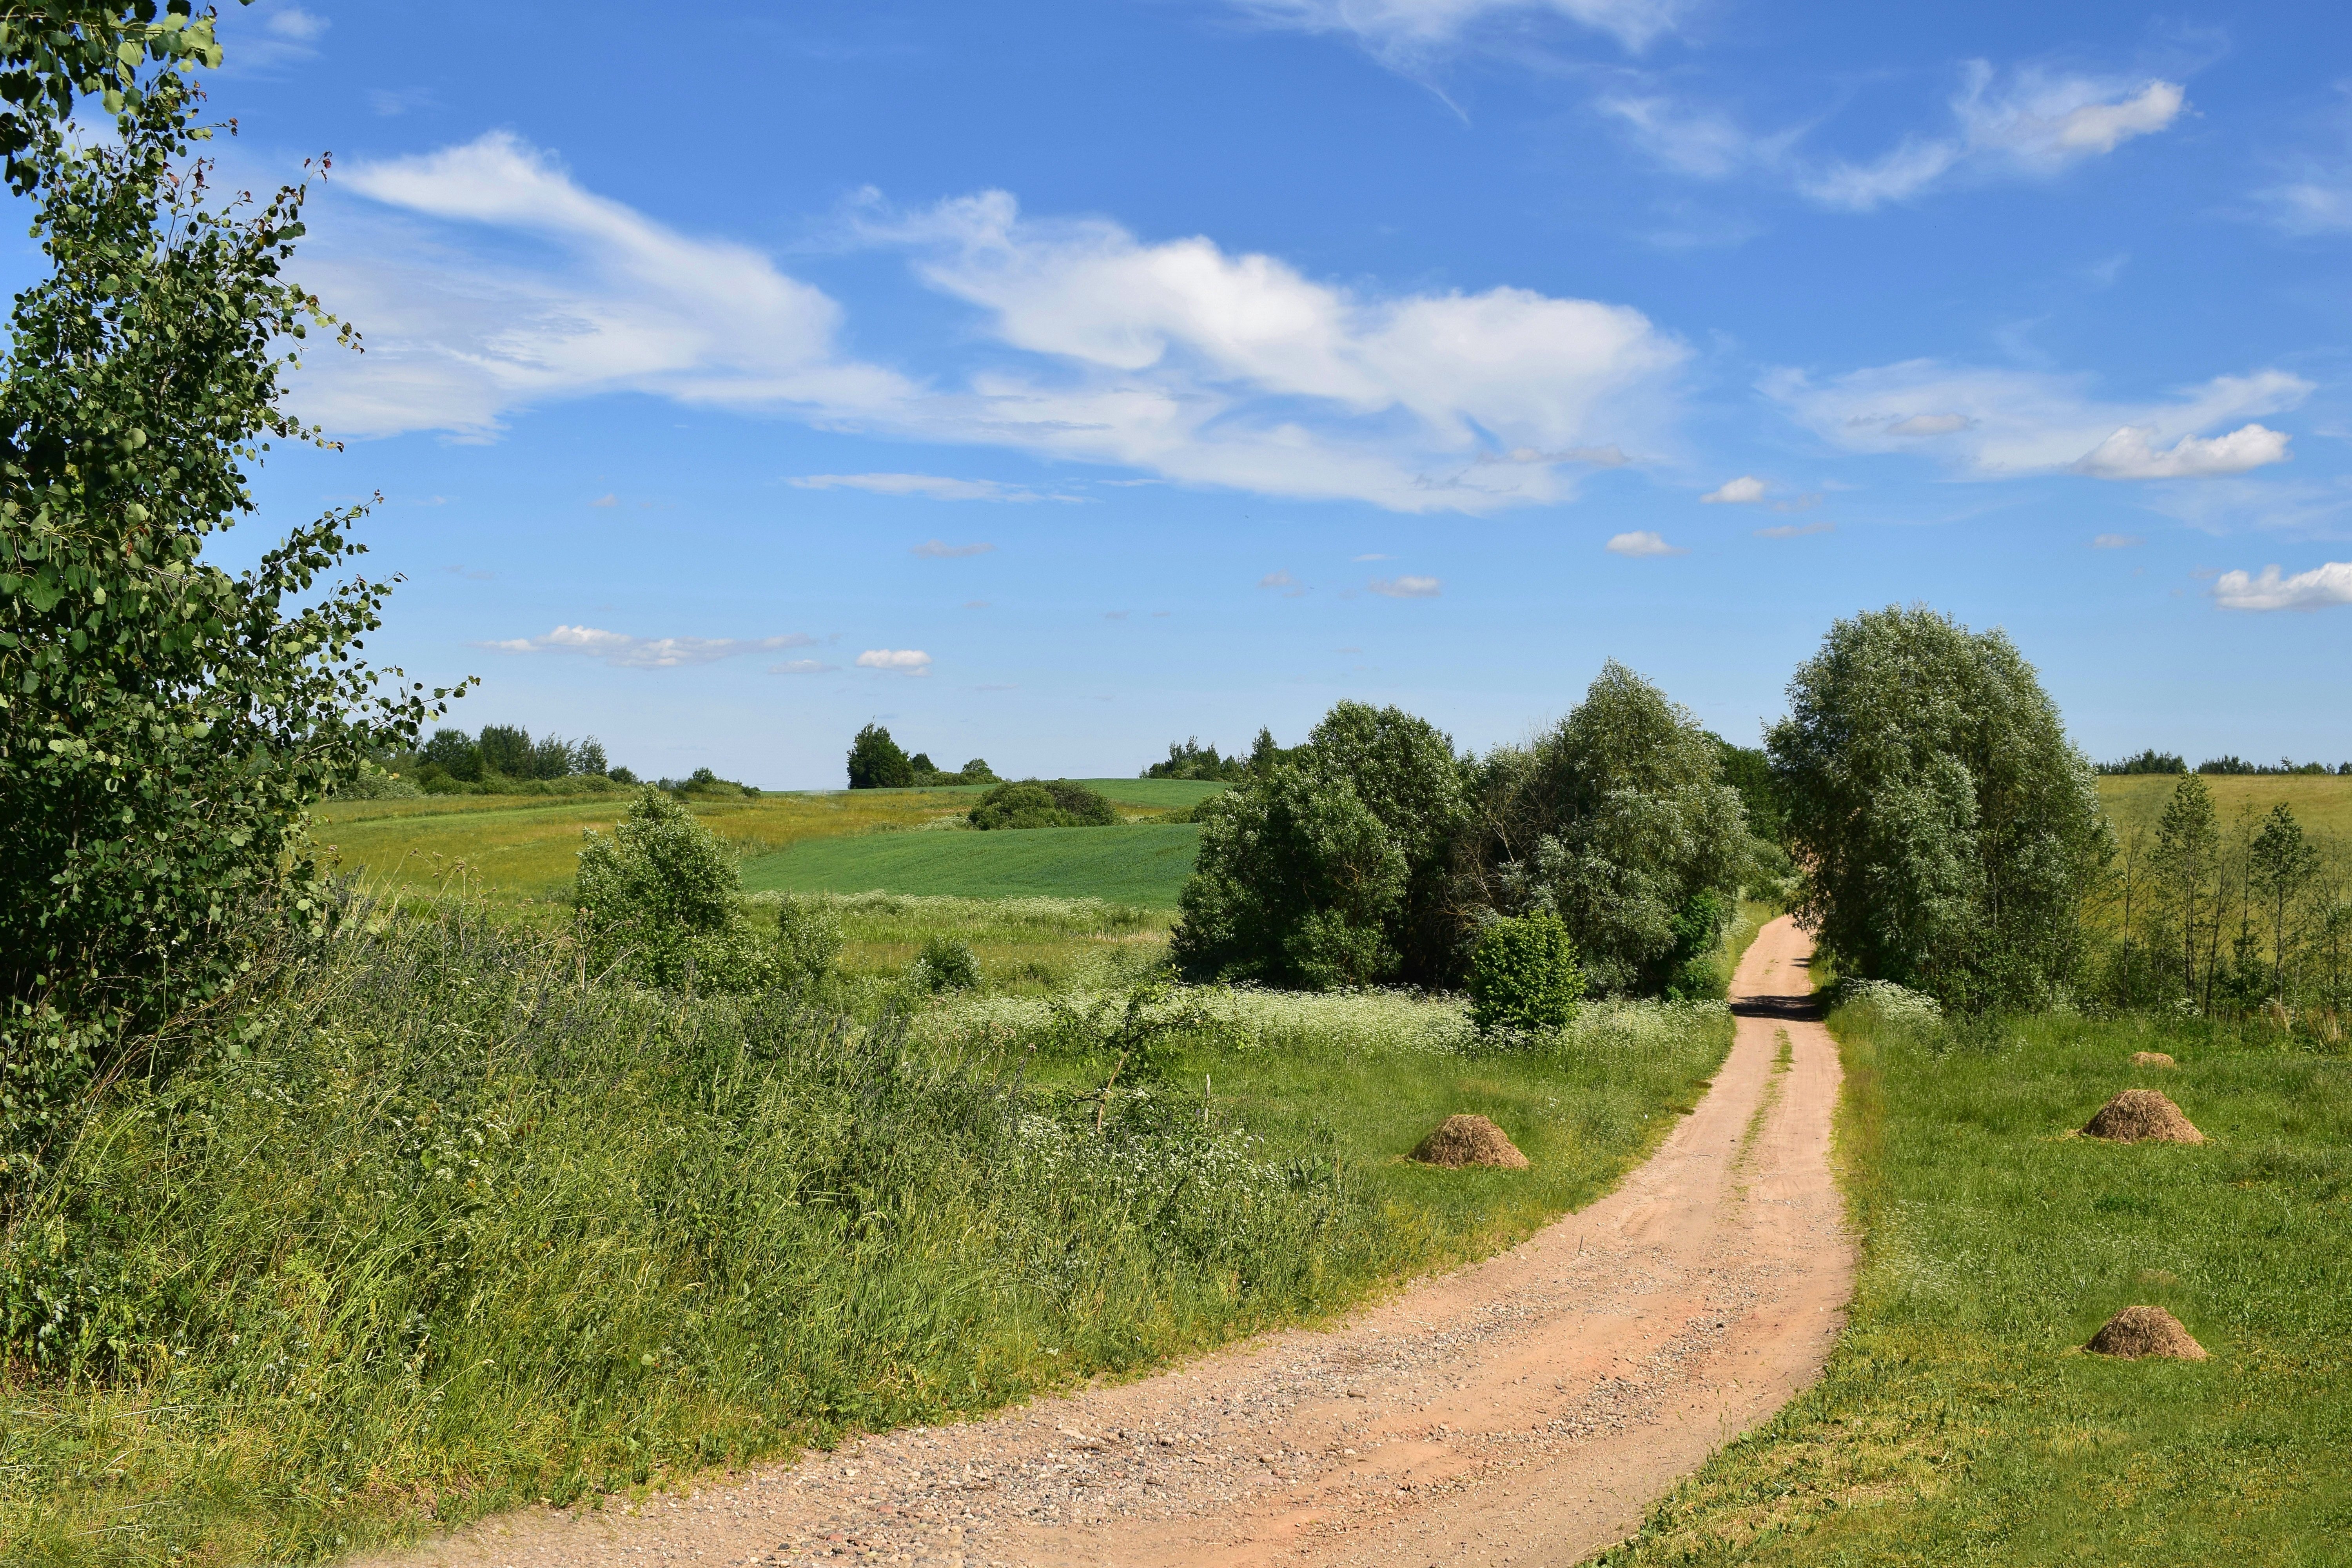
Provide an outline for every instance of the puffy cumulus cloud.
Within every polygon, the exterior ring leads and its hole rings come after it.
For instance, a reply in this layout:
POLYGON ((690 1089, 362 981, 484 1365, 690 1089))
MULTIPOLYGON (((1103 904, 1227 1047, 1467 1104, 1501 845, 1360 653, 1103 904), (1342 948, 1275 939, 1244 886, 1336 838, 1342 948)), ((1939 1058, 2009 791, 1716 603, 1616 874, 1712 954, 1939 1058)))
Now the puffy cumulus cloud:
POLYGON ((1678 555, 1688 553, 1686 549, 1669 544, 1660 534, 1653 531, 1633 531, 1612 535, 1603 547, 1610 552, 1630 558, 1643 558, 1678 555))
POLYGON ((2235 474, 2289 459, 2289 437, 2252 422, 2236 430, 2209 439, 2185 435, 2168 448, 2157 448, 2154 429, 2138 426, 2120 427, 2074 465, 2076 471, 2110 479, 2202 478, 2235 474))
MULTIPOLYGON (((1009 195, 990 192, 891 220, 869 206, 864 238, 910 252, 920 281, 975 308, 986 343, 927 379, 856 360, 841 352, 842 307, 747 246, 683 235, 583 188, 549 156, 502 132, 428 155, 360 165, 319 215, 320 244, 310 258, 322 292, 371 330, 364 357, 319 351, 295 380, 299 409, 341 435, 373 436, 427 429, 488 440, 516 410, 555 400, 624 391, 795 416, 834 430, 979 445, 1136 470, 1151 479, 1287 497, 1361 500, 1400 511, 1483 511, 1569 499, 1581 467, 1614 465, 1671 421, 1685 346, 1630 307, 1499 286, 1476 293, 1382 294, 1314 280, 1271 256, 1229 254, 1205 237, 1147 243, 1108 221, 1026 221, 1009 195)), ((1026 500, 1017 488, 929 476, 818 475, 819 484, 957 500, 1026 500)))
POLYGON ((2032 66, 2004 74, 1979 59, 1965 66, 1962 89, 1950 104, 1955 124, 1948 135, 1910 138, 1872 161, 1834 163, 1801 175, 1800 189, 1823 205, 1861 211, 1910 197, 1956 174, 2045 176, 2112 152, 2126 140, 2160 132, 2170 126, 2187 105, 2182 85, 2159 79, 2127 83, 2109 78, 2053 74, 2032 66))
POLYGON ((919 677, 929 675, 932 659, 928 653, 914 649, 897 650, 885 648, 862 651, 854 661, 858 668, 899 673, 919 677))
POLYGON ((381 437, 425 428, 478 438, 493 435, 516 409, 607 392, 645 392, 692 404, 805 408, 840 418, 899 406, 917 390, 897 374, 842 357, 835 346, 843 312, 834 301, 743 245, 681 235, 620 204, 583 191, 551 156, 502 132, 426 155, 359 164, 339 174, 338 191, 313 219, 320 239, 305 258, 305 281, 368 329, 363 357, 317 347, 291 382, 299 408, 341 434, 381 437))
POLYGON ((848 475, 824 474, 794 477, 786 481, 794 487, 817 490, 845 489, 888 496, 909 496, 933 500, 1029 502, 1047 500, 1072 501, 1084 498, 1045 494, 1027 488, 997 481, 908 473, 871 473, 848 475))
POLYGON ((1663 424, 1685 348, 1632 308, 1502 287, 1474 294, 1375 296, 1308 279, 1275 257, 1229 254, 1205 237, 1148 244, 1108 221, 1027 221, 1009 195, 993 191, 870 231, 918 249, 919 274, 935 288, 982 309, 995 337, 1041 363, 978 373, 961 413, 971 435, 1063 458, 1141 468, 1172 479, 1297 497, 1365 500, 1397 510, 1481 510, 1567 498, 1570 466, 1623 461, 1624 442, 1663 424))
POLYGON ((1377 56, 1395 66, 1409 67, 1462 44, 1480 25, 1495 21, 1557 18, 1611 37, 1628 49, 1639 51, 1661 36, 1675 31, 1690 7, 1688 0, 1229 0, 1237 8, 1267 24, 1314 31, 1353 35, 1377 56))
POLYGON ((480 646, 516 654, 564 653, 585 655, 619 668, 667 668, 710 663, 745 654, 813 645, 816 639, 803 633, 752 639, 680 637, 648 638, 583 626, 560 625, 543 637, 497 640, 480 646))
POLYGON ((2116 477, 2192 477, 2236 472, 2285 457, 2285 437, 2256 425, 2182 447, 2200 431, 2295 407, 2312 392, 2312 383, 2275 369, 2217 378, 2163 401, 2131 404, 2095 399, 2086 375, 1960 367, 1919 359, 1817 382, 1802 373, 1782 370, 1765 378, 1764 391, 1823 438, 1848 450, 1875 453, 1910 451, 1933 455, 1975 477, 1992 478, 2074 470, 2116 477), (2178 460, 2171 475, 2127 471, 2143 448, 2157 467, 2178 460))
POLYGON ((2277 564, 2266 566, 2258 576, 2239 569, 2222 574, 2216 581, 2213 592, 2216 602, 2223 608, 2246 611, 2310 610, 2352 604, 2352 563, 2329 563, 2291 576, 2283 576, 2277 564))
POLYGON ((1717 489, 1700 497, 1702 503, 1717 504, 1749 504, 1761 502, 1765 498, 1767 487, 1761 479, 1752 476, 1742 476, 1727 481, 1717 489))
POLYGON ((1439 596, 1442 592, 1441 580, 1432 576, 1406 574, 1391 579, 1374 580, 1367 584, 1368 590, 1373 594, 1394 598, 1430 598, 1439 596))

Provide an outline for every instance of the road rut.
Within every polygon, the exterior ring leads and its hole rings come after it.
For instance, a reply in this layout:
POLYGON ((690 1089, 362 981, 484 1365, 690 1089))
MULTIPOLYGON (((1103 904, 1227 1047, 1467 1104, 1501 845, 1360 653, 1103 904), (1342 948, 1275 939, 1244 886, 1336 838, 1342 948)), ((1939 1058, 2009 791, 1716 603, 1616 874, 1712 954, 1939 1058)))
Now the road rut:
POLYGON ((370 1568, 601 1568, 610 1564, 911 1564, 1118 1568, 1573 1563, 1636 1530, 1646 1508, 1717 1447, 1768 1416, 1819 1375, 1850 1293, 1855 1258, 1827 1156, 1841 1071, 1833 1044, 1809 1001, 1808 941, 1785 917, 1768 925, 1745 955, 1733 987, 1738 1033, 1729 1057, 1700 1104, 1612 1194, 1485 1263, 1417 1283, 1333 1329, 1265 1334, 1145 1381, 1051 1398, 956 1427, 904 1429, 627 1510, 534 1510, 500 1517, 412 1551, 370 1560, 370 1568))

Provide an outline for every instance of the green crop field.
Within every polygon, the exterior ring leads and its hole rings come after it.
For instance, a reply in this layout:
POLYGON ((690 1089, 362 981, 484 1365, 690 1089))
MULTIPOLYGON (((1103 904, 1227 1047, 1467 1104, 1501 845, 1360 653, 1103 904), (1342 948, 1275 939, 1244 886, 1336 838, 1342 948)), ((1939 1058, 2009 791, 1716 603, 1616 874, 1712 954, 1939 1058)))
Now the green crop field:
MULTIPOLYGON (((2287 805, 2306 829, 2352 843, 2352 775, 2201 775, 2211 789, 2218 816, 2225 827, 2245 812, 2259 817, 2282 802, 2287 805)), ((2103 775, 2097 782, 2101 801, 2121 834, 2138 826, 2151 832, 2179 782, 2179 774, 2103 775)))
POLYGON ((984 833, 951 830, 806 839, 781 852, 750 859, 742 869, 747 891, 834 892, 880 891, 978 898, 1038 896, 1097 899, 1161 909, 1173 907, 1197 854, 1200 828, 1190 824, 1156 824, 1110 827, 1048 828, 984 833))

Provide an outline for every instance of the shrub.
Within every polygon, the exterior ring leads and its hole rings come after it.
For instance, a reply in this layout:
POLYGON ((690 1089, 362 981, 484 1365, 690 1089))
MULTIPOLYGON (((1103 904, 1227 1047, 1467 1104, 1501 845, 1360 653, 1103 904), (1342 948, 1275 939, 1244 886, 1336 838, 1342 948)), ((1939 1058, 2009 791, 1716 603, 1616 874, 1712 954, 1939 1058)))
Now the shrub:
POLYGON ((984 830, 1018 829, 1066 826, 1100 826, 1116 825, 1117 816, 1109 802, 1096 791, 1069 780, 1039 781, 1033 779, 992 788, 967 816, 971 826, 984 830))
POLYGON ((650 985, 719 992, 751 990, 770 979, 777 958, 756 936, 740 905, 737 858, 684 805, 654 788, 642 788, 610 839, 591 829, 580 856, 575 893, 590 963, 650 985))
POLYGON ((1195 737, 1180 743, 1171 742, 1166 760, 1150 764, 1140 773, 1140 777, 1222 782, 1236 782, 1250 775, 1250 763, 1243 757, 1221 757, 1215 745, 1202 747, 1195 737))
POLYGON ((369 799, 421 798, 426 792, 412 779, 370 763, 363 765, 354 777, 339 783, 331 791, 335 799, 369 799))
POLYGON ((840 927, 823 900, 785 896, 777 905, 776 977, 781 984, 802 989, 817 984, 830 973, 843 942, 840 927))
POLYGON ((982 976, 978 963, 969 944, 960 938, 941 932, 925 941, 910 971, 909 978, 916 984, 934 993, 972 990, 981 986, 982 976))
POLYGON ((906 788, 913 783, 911 762, 893 740, 887 729, 870 722, 857 732, 846 759, 849 788, 906 788))
POLYGON ((1481 1033, 1507 1032, 1528 1033, 1562 1027, 1571 1021, 1584 992, 1584 980, 1568 929, 1555 914, 1547 909, 1521 917, 1495 919, 1477 940, 1466 984, 1473 1001, 1473 1021, 1481 1033))

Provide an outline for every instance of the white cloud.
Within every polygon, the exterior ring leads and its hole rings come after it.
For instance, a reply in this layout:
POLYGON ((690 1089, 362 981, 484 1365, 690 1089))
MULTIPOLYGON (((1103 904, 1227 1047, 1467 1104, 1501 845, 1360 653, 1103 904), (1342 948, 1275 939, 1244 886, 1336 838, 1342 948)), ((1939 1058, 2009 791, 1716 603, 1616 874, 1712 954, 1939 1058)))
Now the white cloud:
POLYGON ((1394 65, 1408 65, 1461 44, 1474 29, 1491 20, 1557 17, 1610 36, 1630 50, 1639 51, 1659 37, 1674 30, 1690 6, 1686 0, 1231 0, 1234 5, 1266 23, 1313 31, 1351 33, 1378 56, 1394 65))
POLYGON ((340 175, 336 195, 314 219, 323 243, 306 255, 304 280, 367 334, 364 356, 316 347, 292 382, 302 413, 345 435, 380 436, 428 428, 477 438, 494 434, 509 413, 541 403, 612 392, 645 392, 691 404, 810 408, 838 418, 901 405, 915 391, 901 376, 837 354, 838 305, 742 245, 681 236, 622 205, 583 191, 551 158, 502 132, 425 156, 359 164, 340 175), (378 205, 374 211, 353 211, 342 190, 378 205), (428 227, 386 220, 388 212, 432 222, 428 227))
POLYGON ((1360 563, 1382 562, 1393 559, 1391 555, 1381 552, 1372 552, 1355 555, 1350 558, 1353 563, 1360 563))
POLYGON ((2290 577, 2283 577, 2277 564, 2266 566, 2257 577, 2240 569, 2221 574, 2213 590, 2216 602, 2223 608, 2250 611, 2309 610, 2352 604, 2352 563, 2328 563, 2290 577))
POLYGON ((1606 542, 1605 549, 1610 552, 1631 558, 1643 558, 1687 554, 1686 549, 1671 545, 1657 532, 1651 531, 1633 531, 1614 535, 1606 542))
MULTIPOLYGON (((2169 461, 2171 454, 2154 452, 2158 440, 2179 442, 2203 430, 2294 407, 2314 390, 2311 382, 2275 369, 2219 377, 2161 402, 2119 403, 2091 397, 2089 378, 2077 374, 1951 366, 1930 359, 1852 372, 1821 384, 1794 370, 1768 375, 1763 389, 1825 440, 1849 450, 1870 452, 1927 451, 1979 478, 1997 478, 2077 469, 2126 429, 2141 431, 2155 461, 2169 461)), ((2241 429, 2189 448, 2179 460, 2182 477, 2240 470, 2210 465, 2231 460, 2248 466, 2268 447, 2241 429)), ((2128 456, 2120 449, 2109 456, 2119 468, 2128 456)))
POLYGON ((950 545, 934 538, 911 548, 911 552, 922 558, 932 559, 967 558, 994 552, 997 548, 992 542, 980 542, 959 545, 950 545))
POLYGON ((617 493, 607 493, 590 501, 589 505, 593 508, 604 509, 616 507, 618 503, 617 493))
POLYGON ((685 637, 647 638, 582 626, 559 626, 544 637, 499 640, 481 645, 502 651, 522 654, 547 652, 583 654, 619 668, 664 668, 709 663, 753 652, 811 646, 816 639, 803 633, 754 639, 685 637))
POLYGON ((815 659, 797 659, 772 665, 768 668, 768 673, 795 675, 825 673, 838 670, 839 666, 815 659))
POLYGON ((1305 586, 1286 569, 1269 573, 1259 580, 1257 586, 1262 589, 1300 589, 1305 586))
POLYGON ((919 650, 874 649, 861 652, 854 661, 858 668, 898 672, 918 677, 929 675, 932 659, 928 653, 919 650))
POLYGON ((983 479, 969 479, 912 473, 870 473, 852 475, 822 474, 794 477, 787 481, 796 488, 814 489, 849 489, 887 496, 914 496, 935 500, 1025 502, 1047 500, 1077 500, 1084 498, 1045 495, 1021 486, 983 479))
POLYGON ((1961 91, 1950 103, 1956 125, 1947 136, 1910 139, 1867 163, 1841 162, 1800 176, 1800 189, 1811 199, 1831 206, 1860 211, 1914 196, 1959 170, 1981 175, 2048 176, 2085 160, 2110 153, 2126 140, 2167 130, 2186 106, 2181 85, 2157 79, 2130 84, 2109 78, 2053 75, 2030 66, 2002 77, 1986 61, 1969 62, 1961 91))
POLYGON ((1401 575, 1392 579, 1374 580, 1367 584, 1369 591, 1380 595, 1397 598, 1421 598, 1439 596, 1442 591, 1442 582, 1435 577, 1420 575, 1401 575))
MULTIPOLYGON (((1026 221, 1001 191, 950 202, 912 219, 868 222, 865 237, 915 251, 920 280, 976 308, 995 345, 968 355, 969 373, 932 383, 841 353, 842 308, 748 247, 684 236, 579 186, 548 156, 501 132, 429 155, 362 166, 338 185, 376 205, 321 212, 306 279, 369 333, 364 357, 319 351, 297 379, 298 406, 341 435, 431 429, 483 440, 518 408, 619 391, 794 416, 832 429, 983 445, 1140 471, 1160 479, 1289 497, 1362 500, 1396 510, 1480 512, 1571 497, 1570 466, 1614 463, 1671 421, 1685 346, 1632 308, 1502 286, 1474 293, 1384 295, 1314 280, 1271 256, 1228 254, 1205 237, 1148 244, 1108 221, 1026 221)), ((904 490, 982 500, 977 491, 904 490)))
POLYGON ((1783 540, 1834 532, 1835 525, 1825 521, 1801 525, 1788 524, 1765 527, 1753 531, 1755 537, 1774 540, 1783 540))
POLYGON ((2121 549, 2137 547, 2145 543, 2144 538, 2137 535, 2109 532, 2096 535, 2091 542, 2093 547, 2098 549, 2121 549))
POLYGON ((276 37, 297 43, 313 43, 323 36, 331 24, 325 19, 299 6, 289 5, 268 14, 263 21, 264 28, 276 37))
POLYGON ((2076 471, 2111 479, 2144 479, 2211 477, 2239 473, 2290 459, 2289 436, 2257 424, 2249 425, 2210 439, 2184 435, 2168 449, 2158 450, 2153 442, 2157 432, 2145 426, 2120 427, 2074 465, 2076 471))
POLYGON ((1746 504, 1761 502, 1765 497, 1767 486, 1761 479, 1752 476, 1742 476, 1732 479, 1700 498, 1701 503, 1720 504, 1746 504))
POLYGON ((1806 128, 1801 126, 1771 133, 1752 132, 1717 109, 1695 107, 1661 95, 1610 95, 1596 100, 1595 108, 1618 123, 1644 153, 1669 170, 1696 178, 1717 180, 1753 171, 1787 172, 1797 143, 1806 128))

